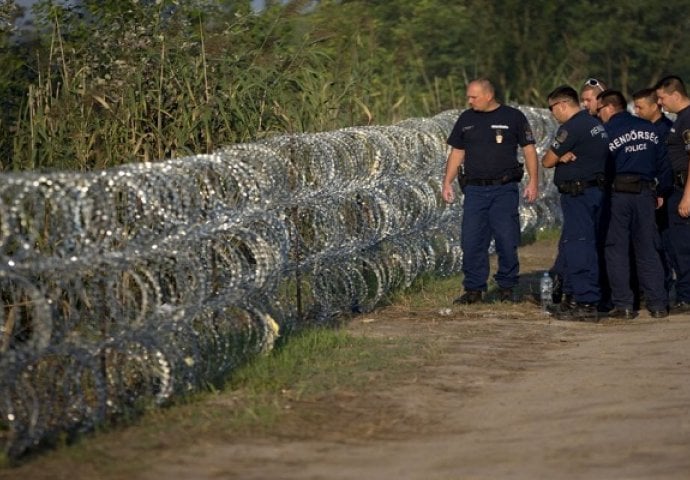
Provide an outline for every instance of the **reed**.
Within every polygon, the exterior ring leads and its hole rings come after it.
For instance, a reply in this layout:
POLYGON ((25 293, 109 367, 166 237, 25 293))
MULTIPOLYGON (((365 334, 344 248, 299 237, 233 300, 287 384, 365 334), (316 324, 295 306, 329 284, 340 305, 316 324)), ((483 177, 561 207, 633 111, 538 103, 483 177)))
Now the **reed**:
POLYGON ((224 145, 255 140, 276 134, 324 131, 353 125, 394 123, 410 116, 431 115, 451 106, 452 85, 444 80, 431 79, 422 90, 415 78, 424 77, 423 72, 410 72, 411 65, 396 65, 390 57, 376 51, 373 37, 363 36, 355 43, 341 35, 321 36, 317 23, 308 23, 303 16, 274 8, 262 15, 236 14, 231 22, 220 25, 203 16, 180 18, 173 24, 160 21, 161 15, 154 15, 148 20, 141 16, 119 23, 119 30, 93 27, 87 36, 78 37, 74 25, 65 26, 66 18, 53 12, 51 33, 35 60, 37 79, 26 87, 27 93, 12 129, 2 132, 4 143, 11 143, 11 168, 15 170, 73 169, 83 171, 107 168, 123 163, 152 161, 210 152, 224 145), (87 44, 79 38, 92 38, 87 44))

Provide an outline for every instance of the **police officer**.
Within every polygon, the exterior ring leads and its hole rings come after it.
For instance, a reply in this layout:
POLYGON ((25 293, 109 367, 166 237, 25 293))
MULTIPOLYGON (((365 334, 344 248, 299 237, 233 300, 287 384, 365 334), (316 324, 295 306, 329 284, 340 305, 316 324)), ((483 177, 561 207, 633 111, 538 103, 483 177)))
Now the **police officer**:
POLYGON ((654 87, 661 106, 667 111, 677 115, 667 140, 667 148, 673 174, 674 189, 668 200, 669 226, 668 230, 669 240, 673 253, 672 258, 675 264, 676 276, 676 302, 670 313, 690 313, 690 185, 688 181, 688 167, 690 160, 690 103, 685 86, 681 78, 676 76, 667 76, 660 80, 654 87))
POLYGON ((674 122, 664 114, 658 102, 658 98, 656 92, 653 88, 645 88, 633 93, 633 105, 635 114, 640 117, 653 123, 657 130, 660 140, 664 145, 674 122))
POLYGON ((655 219, 655 209, 663 203, 663 198, 656 188, 669 190, 671 182, 670 165, 656 129, 651 122, 632 115, 627 111, 627 102, 621 91, 607 90, 599 93, 597 112, 604 124, 609 138, 610 168, 607 172, 607 179, 612 185, 609 222, 605 247, 606 263, 614 307, 609 313, 609 317, 631 319, 637 316, 634 306, 634 293, 630 284, 631 272, 629 247, 632 242, 639 283, 646 299, 646 305, 652 317, 661 318, 668 316, 668 296, 664 283, 664 270, 658 251, 660 241, 655 219))
POLYGON ((580 96, 581 106, 593 116, 597 117, 597 95, 607 89, 607 85, 603 82, 595 78, 588 78, 584 83, 580 90, 580 96))
MULTIPOLYGON (((587 78, 580 89, 580 106, 592 116, 597 117, 597 95, 607 89, 607 85, 602 81, 595 78, 587 78)), ((550 274, 554 279, 554 288, 553 299, 554 303, 560 303, 563 296, 563 288, 562 259, 560 253, 560 245, 561 241, 559 241, 559 249, 553 266, 550 270, 550 274)), ((610 309, 605 306, 608 302, 609 291, 603 256, 603 237, 600 231, 598 246, 600 255, 599 259, 600 263, 600 286, 603 290, 602 293, 605 298, 603 300, 603 310, 607 311, 610 309)), ((569 303, 572 299, 566 296, 565 301, 569 303)))
POLYGON ((517 157, 518 146, 522 147, 529 180, 524 190, 524 197, 529 202, 535 201, 538 193, 538 174, 537 157, 532 130, 526 117, 520 110, 500 104, 495 97, 495 88, 488 79, 478 79, 469 83, 467 89, 467 99, 469 107, 460 114, 447 141, 451 148, 446 164, 442 190, 443 199, 449 203, 454 200, 453 183, 457 176, 464 194, 461 231, 462 263, 464 293, 453 302, 460 304, 472 304, 482 300, 482 294, 486 291, 489 272, 488 250, 493 236, 498 258, 498 268, 494 278, 499 287, 499 301, 510 301, 514 299, 514 287, 518 284, 519 276, 518 246, 520 242, 519 199, 518 185, 523 176, 524 170, 517 157))
POLYGON ((598 321, 598 303, 600 299, 599 272, 597 245, 599 222, 604 198, 603 177, 608 150, 608 142, 605 130, 599 120, 580 108, 577 92, 572 87, 564 85, 555 89, 547 97, 549 108, 555 118, 560 124, 551 147, 541 159, 544 168, 555 168, 554 181, 561 195, 561 206, 563 214, 563 222, 559 252, 563 278, 563 291, 571 300, 555 306, 551 311, 557 319, 568 320, 598 321))
MULTIPOLYGON (((658 98, 654 88, 645 88, 633 93, 633 101, 634 111, 637 116, 653 123, 657 130, 661 144, 665 147, 668 135, 673 124, 673 121, 665 115, 658 103, 658 98)), ((657 228, 661 238, 661 247, 660 254, 665 273, 665 284, 667 291, 670 291, 673 281, 673 275, 675 262, 673 259, 673 252, 670 246, 668 235, 668 200, 666 197, 661 207, 657 208, 655 213, 657 228)), ((633 288, 637 287, 637 283, 633 282, 633 288)))

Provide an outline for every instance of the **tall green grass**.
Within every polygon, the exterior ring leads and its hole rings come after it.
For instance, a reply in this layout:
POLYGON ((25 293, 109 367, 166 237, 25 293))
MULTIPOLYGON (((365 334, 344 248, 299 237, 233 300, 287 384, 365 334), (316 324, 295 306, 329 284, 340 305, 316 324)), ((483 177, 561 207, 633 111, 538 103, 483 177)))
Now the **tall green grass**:
POLYGON ((12 128, 1 131, 5 143, 11 143, 11 170, 100 169, 131 162, 144 162, 210 152, 221 146, 286 133, 326 131, 353 125, 393 123, 408 117, 434 114, 455 101, 452 81, 427 78, 427 88, 421 90, 414 78, 424 78, 423 63, 398 64, 379 50, 374 33, 356 31, 356 41, 346 36, 347 32, 327 33, 327 17, 307 16, 276 7, 260 15, 236 12, 229 23, 220 24, 200 14, 161 21, 161 15, 104 16, 98 24, 82 24, 57 9, 47 10, 44 19, 50 31, 38 44, 35 62, 36 79, 28 87, 12 128))

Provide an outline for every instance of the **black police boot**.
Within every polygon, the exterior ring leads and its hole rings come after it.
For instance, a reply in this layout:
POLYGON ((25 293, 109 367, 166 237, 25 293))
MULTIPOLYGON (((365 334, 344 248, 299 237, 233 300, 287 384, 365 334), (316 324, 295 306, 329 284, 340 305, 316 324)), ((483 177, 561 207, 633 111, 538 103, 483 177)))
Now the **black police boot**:
POLYGON ((561 320, 574 321, 597 322, 599 318, 599 314, 597 304, 591 303, 575 302, 577 303, 571 304, 571 308, 562 310, 559 314, 555 315, 557 319, 561 320))
POLYGON ((679 301, 671 307, 671 314, 685 314, 690 313, 690 302, 680 300, 682 301, 679 301))
POLYGON ((519 298, 515 294, 514 290, 511 288, 501 288, 498 292, 498 301, 508 303, 519 303, 519 298))
POLYGON ((467 305, 476 303, 481 302, 482 298, 482 291, 467 290, 464 294, 454 300, 453 304, 467 305))
POLYGON ((632 309, 615 307, 610 311, 608 312, 607 316, 610 318, 620 319, 631 320, 637 317, 638 313, 632 309))
POLYGON ((569 299, 567 295, 565 300, 559 303, 555 303, 547 306, 547 311, 551 314, 557 318, 561 315, 563 315, 567 312, 573 309, 577 304, 571 299, 569 299))
POLYGON ((650 316, 653 318, 665 318, 669 316, 669 312, 667 308, 664 308, 660 309, 649 309, 650 316))

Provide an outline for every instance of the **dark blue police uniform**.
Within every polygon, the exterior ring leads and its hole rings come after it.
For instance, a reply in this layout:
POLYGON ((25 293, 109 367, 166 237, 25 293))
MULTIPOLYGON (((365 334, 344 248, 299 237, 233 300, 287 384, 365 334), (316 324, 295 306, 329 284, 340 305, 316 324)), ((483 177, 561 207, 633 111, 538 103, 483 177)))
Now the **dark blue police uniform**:
POLYGON ((523 166, 518 162, 517 149, 535 143, 530 125, 526 117, 520 110, 503 105, 491 111, 480 112, 469 109, 460 114, 447 141, 449 145, 464 152, 462 171, 458 177, 464 194, 461 233, 461 245, 463 252, 462 270, 464 275, 463 285, 466 291, 486 291, 489 272, 489 261, 488 252, 492 236, 494 238, 498 262, 498 268, 494 278, 501 289, 511 289, 518 284, 519 276, 519 264, 517 250, 520 242, 519 195, 518 184, 523 175, 523 166))
POLYGON ((611 288, 612 303, 620 310, 634 310, 634 293, 630 285, 631 272, 629 247, 632 242, 639 283, 645 295, 647 308, 654 314, 665 315, 668 307, 668 295, 664 283, 664 268, 658 252, 661 247, 655 217, 656 197, 662 195, 657 190, 657 180, 661 190, 668 190, 671 180, 671 171, 665 149, 661 143, 657 129, 652 123, 624 111, 614 114, 605 125, 608 134, 611 168, 610 180, 612 184, 609 224, 606 239, 605 251, 608 276, 611 288))
POLYGON ((682 218, 678 212, 678 207, 683 195, 684 186, 688 177, 688 160, 690 152, 690 106, 677 113, 677 117, 669 133, 667 140, 667 150, 673 172, 674 188, 668 200, 669 225, 668 230, 669 241, 672 253, 671 257, 676 274, 676 301, 685 309, 690 308, 690 218, 682 218))
POLYGON ((579 304, 595 304, 600 300, 599 271, 597 245, 600 219, 604 200, 603 177, 608 151, 608 144, 606 131, 600 121, 583 110, 574 115, 557 130, 551 149, 559 157, 569 151, 575 154, 576 159, 570 162, 557 164, 555 168, 554 181, 561 194, 561 206, 563 214, 563 223, 559 249, 559 268, 563 278, 563 292, 579 304))
POLYGON ((662 144, 666 144, 667 138, 673 125, 673 121, 665 115, 661 114, 663 115, 653 123, 656 129, 662 144))
MULTIPOLYGON (((655 213, 657 228, 660 235, 662 248, 660 254, 665 274, 665 287, 669 292, 673 281, 673 273, 676 263, 673 257, 673 253, 669 239, 668 230, 668 197, 672 191, 670 188, 664 197, 664 201, 661 207, 657 209, 655 213)), ((653 122, 659 136, 660 142, 665 149, 667 139, 673 124, 673 121, 665 115, 662 115, 657 121, 653 122)))

